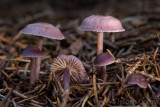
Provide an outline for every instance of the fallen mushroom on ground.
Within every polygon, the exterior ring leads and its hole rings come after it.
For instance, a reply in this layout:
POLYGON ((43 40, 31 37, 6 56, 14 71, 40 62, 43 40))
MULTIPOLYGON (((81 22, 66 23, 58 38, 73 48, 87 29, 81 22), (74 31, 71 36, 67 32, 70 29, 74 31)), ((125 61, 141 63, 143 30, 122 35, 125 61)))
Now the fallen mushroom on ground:
POLYGON ((51 73, 52 71, 55 75, 57 80, 63 81, 63 86, 65 93, 66 93, 64 97, 65 97, 65 98, 61 105, 61 107, 66 104, 68 97, 65 96, 68 96, 69 95, 70 89, 70 83, 80 83, 84 82, 85 76, 85 68, 83 66, 82 62, 76 57, 72 55, 61 55, 57 56, 57 57, 53 59, 53 61, 51 65, 51 73))

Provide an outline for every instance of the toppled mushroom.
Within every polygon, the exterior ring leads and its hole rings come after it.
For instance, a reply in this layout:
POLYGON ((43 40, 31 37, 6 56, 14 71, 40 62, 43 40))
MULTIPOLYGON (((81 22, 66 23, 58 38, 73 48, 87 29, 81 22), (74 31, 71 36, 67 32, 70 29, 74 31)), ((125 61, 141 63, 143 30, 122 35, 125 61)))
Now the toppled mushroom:
POLYGON ((63 86, 65 93, 63 97, 63 101, 60 106, 61 107, 65 107, 67 102, 70 90, 70 83, 80 83, 84 81, 85 77, 85 68, 83 66, 82 62, 76 57, 72 55, 60 55, 54 59, 51 65, 51 70, 54 74, 55 73, 57 80, 63 81, 63 86))
POLYGON ((36 77, 35 64, 35 58, 38 57, 42 57, 43 55, 43 53, 38 49, 40 48, 34 47, 26 47, 28 48, 24 49, 20 55, 20 56, 25 57, 31 57, 31 61, 30 66, 31 64, 30 78, 30 84, 35 84, 36 80, 35 75, 36 77))
MULTIPOLYGON (((20 31, 21 33, 31 35, 39 36, 39 39, 37 45, 40 50, 42 50, 42 46, 43 42, 42 44, 43 40, 43 37, 51 39, 61 40, 65 38, 64 37, 60 30, 54 26, 52 24, 39 22, 40 23, 35 23, 27 25, 25 28, 20 31)), ((40 63, 41 63, 40 58, 36 58, 36 63, 35 61, 36 65, 36 69, 35 67, 36 73, 36 81, 40 80, 39 79, 40 63)))
POLYGON ((70 82, 73 83, 79 83, 83 82, 83 81, 85 78, 85 68, 83 66, 82 62, 76 57, 72 55, 60 55, 54 59, 51 65, 51 70, 54 74, 55 73, 57 80, 63 81, 64 90, 67 92, 71 91, 70 90, 70 86, 69 84, 70 82))
POLYGON ((112 57, 113 56, 107 53, 102 53, 100 54, 96 57, 94 61, 94 65, 100 67, 100 66, 104 66, 103 69, 104 70, 100 69, 105 72, 101 72, 100 77, 102 77, 103 81, 105 79, 106 75, 106 65, 107 65, 111 64, 115 62, 115 59, 112 57))
POLYGON ((135 84, 142 88, 147 88, 148 84, 147 80, 146 79, 143 75, 139 74, 131 74, 127 79, 127 83, 130 84, 135 84))
MULTIPOLYGON (((97 55, 101 54, 102 52, 103 54, 103 32, 120 32, 125 31, 125 30, 121 24, 121 22, 117 19, 111 16, 103 16, 97 15, 93 15, 91 16, 90 16, 84 19, 82 23, 79 28, 79 30, 86 31, 92 31, 97 32, 97 55)), ((105 72, 102 70, 96 69, 99 71, 97 72, 100 76, 101 72, 105 72)), ((103 78, 102 76, 101 78, 103 78)))

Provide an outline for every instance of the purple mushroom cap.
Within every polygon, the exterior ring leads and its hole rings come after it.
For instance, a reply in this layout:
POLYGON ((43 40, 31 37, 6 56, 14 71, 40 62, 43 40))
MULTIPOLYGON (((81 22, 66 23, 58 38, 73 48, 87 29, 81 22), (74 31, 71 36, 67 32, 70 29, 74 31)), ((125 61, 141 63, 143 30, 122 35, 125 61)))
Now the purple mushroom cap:
POLYGON ((129 84, 135 84, 142 88, 147 88, 148 84, 147 80, 146 79, 143 75, 139 74, 132 74, 128 77, 127 82, 129 84))
POLYGON ((47 38, 60 40, 64 39, 64 35, 62 34, 60 30, 51 24, 45 23, 39 22, 41 23, 35 23, 27 25, 25 28, 20 31, 21 33, 26 34, 38 36, 45 37, 47 38))
POLYGON ((94 63, 95 66, 105 66, 111 64, 115 62, 115 59, 112 57, 113 56, 107 53, 103 53, 99 55, 95 58, 94 63))
POLYGON ((82 23, 79 28, 79 30, 85 31, 89 31, 102 32, 120 32, 125 31, 125 30, 121 24, 121 22, 117 19, 111 16, 103 16, 97 15, 94 15, 90 16, 84 19, 82 23))
POLYGON ((43 53, 38 49, 40 48, 34 47, 26 47, 28 48, 24 49, 20 55, 20 56, 25 57, 40 57, 44 56, 43 53))

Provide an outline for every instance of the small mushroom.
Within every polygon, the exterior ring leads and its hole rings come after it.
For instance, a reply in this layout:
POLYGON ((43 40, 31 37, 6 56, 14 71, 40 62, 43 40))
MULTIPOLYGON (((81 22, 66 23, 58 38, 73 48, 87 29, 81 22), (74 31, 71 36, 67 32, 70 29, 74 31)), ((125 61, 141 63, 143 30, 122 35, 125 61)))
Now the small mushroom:
POLYGON ((51 70, 54 74, 55 73, 57 80, 63 81, 63 85, 65 92, 69 93, 70 91, 70 83, 80 83, 84 81, 85 77, 85 68, 83 66, 82 62, 76 57, 72 55, 60 55, 54 59, 51 65, 51 70))
POLYGON ((143 75, 139 74, 132 74, 128 76, 127 81, 128 84, 134 84, 137 86, 134 86, 134 96, 137 100, 138 97, 140 88, 147 88, 148 84, 147 80, 146 79, 143 75))
POLYGON ((104 80, 106 76, 106 65, 109 65, 115 62, 115 59, 112 57, 113 56, 107 53, 102 53, 100 54, 96 57, 94 61, 94 65, 99 67, 103 66, 105 67, 103 67, 99 70, 103 70, 102 71, 99 76, 104 80))
POLYGON ((26 47, 28 48, 24 49, 20 55, 20 56, 25 57, 31 57, 31 61, 30 66, 31 64, 30 78, 30 84, 35 84, 36 80, 35 77, 36 73, 35 68, 35 58, 40 57, 44 56, 43 55, 43 54, 40 50, 39 48, 35 47, 26 47))
MULTIPOLYGON (((97 32, 97 55, 99 55, 99 54, 103 53, 103 32, 120 32, 125 31, 125 30, 121 24, 121 22, 117 19, 111 16, 105 16, 97 15, 93 15, 91 16, 90 16, 84 19, 81 25, 80 24, 79 30, 86 31, 92 31, 97 32)), ((97 72, 100 76, 101 72, 105 72, 103 70, 97 69, 99 71, 97 72)), ((99 68, 105 69, 103 67, 103 66, 99 68)), ((101 78, 103 78, 102 76, 101 78)))
POLYGON ((60 107, 65 107, 67 102, 70 90, 70 83, 80 83, 84 81, 85 77, 85 68, 83 66, 82 62, 76 57, 72 55, 60 55, 54 59, 51 65, 51 70, 54 74, 55 73, 57 80, 63 81, 63 87, 65 92, 63 97, 63 101, 60 105, 60 107))
MULTIPOLYGON (((39 36, 39 39, 37 45, 40 50, 42 50, 43 38, 44 37, 51 39, 61 40, 65 38, 64 37, 60 30, 54 26, 52 24, 39 22, 40 23, 35 23, 27 25, 25 28, 20 31, 21 33, 29 35, 39 36)), ((36 65, 36 69, 35 67, 36 73, 36 81, 40 80, 39 79, 40 63, 41 63, 40 58, 36 58, 36 63, 35 61, 36 65)))
POLYGON ((135 84, 142 88, 147 88, 148 84, 147 80, 146 79, 143 75, 139 74, 132 74, 128 76, 127 81, 128 84, 135 84))

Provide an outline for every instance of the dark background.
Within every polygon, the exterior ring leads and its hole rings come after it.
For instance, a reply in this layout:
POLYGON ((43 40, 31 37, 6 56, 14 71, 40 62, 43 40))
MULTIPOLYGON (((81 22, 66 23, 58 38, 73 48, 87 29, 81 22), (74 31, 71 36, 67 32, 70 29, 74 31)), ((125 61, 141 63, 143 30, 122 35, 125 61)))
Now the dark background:
POLYGON ((0 14, 2 18, 4 16, 9 18, 9 16, 21 16, 26 14, 30 14, 31 15, 37 12, 42 12, 45 10, 50 10, 54 11, 55 14, 56 12, 55 16, 63 16, 63 18, 79 18, 88 16, 92 14, 112 15, 119 17, 123 17, 127 15, 127 16, 141 14, 145 14, 152 13, 152 14, 160 12, 160 0, 1 0, 0 5, 0 14))
MULTIPOLYGON (((144 41, 140 41, 141 39, 149 36, 153 34, 155 36, 160 29, 160 23, 159 25, 160 17, 160 0, 0 0, 0 32, 1 34, 5 32, 5 37, 15 38, 19 31, 24 28, 28 24, 38 22, 46 22, 50 23, 59 28, 66 37, 66 38, 73 35, 83 40, 87 41, 92 38, 85 36, 90 34, 85 34, 81 32, 77 29, 80 24, 84 18, 94 14, 103 15, 110 15, 119 19, 126 30, 125 32, 117 33, 105 33, 104 40, 112 41, 111 35, 115 35, 116 41, 115 43, 118 48, 127 50, 131 45, 134 45, 134 48, 139 51, 135 51, 136 55, 138 53, 149 51, 154 51, 157 46, 159 46, 157 37, 152 37, 156 42, 150 40, 150 38, 144 41), (124 40, 126 44, 121 44, 124 40)), ((114 55, 118 54, 119 50, 105 43, 104 45, 104 49, 110 49, 114 55)), ((65 40, 61 42, 61 48, 64 49, 70 46, 72 42, 67 42, 67 44, 65 40)), ((90 45, 96 49, 96 42, 90 45)), ((58 46, 54 45, 55 47, 50 46, 51 50, 56 50, 54 49, 58 46)), ((96 41, 96 36, 93 36, 93 40, 96 41)), ((97 35, 90 31, 91 35, 97 35)), ((21 36, 22 39, 27 37, 25 36, 21 36)), ((35 43, 30 41, 27 44, 35 43)), ((123 58, 124 56, 116 55, 123 58)))

